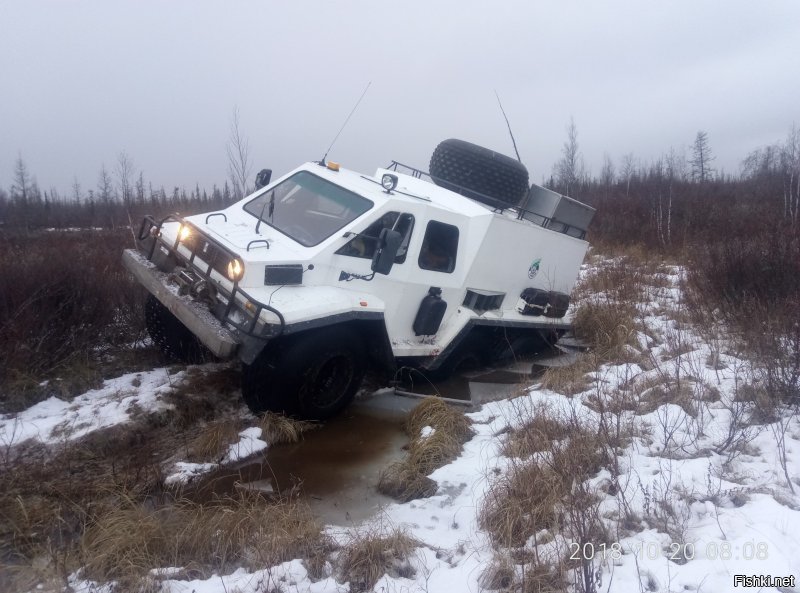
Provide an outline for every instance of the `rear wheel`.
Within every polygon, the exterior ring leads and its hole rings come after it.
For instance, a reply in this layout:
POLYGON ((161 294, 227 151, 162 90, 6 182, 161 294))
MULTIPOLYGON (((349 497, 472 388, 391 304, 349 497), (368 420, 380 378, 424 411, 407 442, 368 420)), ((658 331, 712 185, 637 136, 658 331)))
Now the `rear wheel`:
POLYGON ((361 384, 365 372, 364 364, 365 352, 358 335, 347 327, 332 327, 288 337, 280 343, 268 346, 252 365, 243 365, 242 380, 242 394, 249 408, 256 414, 268 411, 279 412, 309 420, 321 420, 329 418, 339 412, 351 402, 361 384))
POLYGON ((189 364, 198 364, 214 358, 211 352, 197 339, 195 335, 152 294, 148 294, 145 304, 145 323, 148 333, 153 341, 167 358, 177 360, 189 364))

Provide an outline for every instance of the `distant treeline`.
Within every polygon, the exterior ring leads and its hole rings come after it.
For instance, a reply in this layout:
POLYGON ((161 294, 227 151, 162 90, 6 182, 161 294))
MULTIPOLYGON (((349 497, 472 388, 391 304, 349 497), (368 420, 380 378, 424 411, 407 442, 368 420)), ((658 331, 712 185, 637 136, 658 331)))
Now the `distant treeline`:
MULTIPOLYGON (((737 174, 718 172, 713 167, 714 159, 707 133, 699 131, 688 154, 671 149, 655 161, 643 162, 630 153, 615 164, 607 154, 599 175, 592 175, 584 166, 578 144, 575 124, 571 121, 560 158, 546 184, 552 188, 593 205, 598 211, 590 229, 590 241, 601 244, 620 245, 636 244, 670 250, 687 248, 696 242, 706 242, 738 235, 749 236, 768 230, 797 236, 800 201, 800 130, 793 125, 784 141, 755 150, 746 156, 737 174)), ((177 211, 184 214, 221 209, 240 199, 247 190, 244 175, 234 175, 220 187, 204 188, 155 188, 133 169, 130 158, 123 152, 112 175, 103 165, 95 188, 84 191, 76 180, 68 194, 54 189, 41 191, 21 156, 14 162, 12 186, 6 190, 0 187, 0 228, 12 233, 28 233, 47 228, 113 228, 137 223, 144 213, 159 215, 177 211)))

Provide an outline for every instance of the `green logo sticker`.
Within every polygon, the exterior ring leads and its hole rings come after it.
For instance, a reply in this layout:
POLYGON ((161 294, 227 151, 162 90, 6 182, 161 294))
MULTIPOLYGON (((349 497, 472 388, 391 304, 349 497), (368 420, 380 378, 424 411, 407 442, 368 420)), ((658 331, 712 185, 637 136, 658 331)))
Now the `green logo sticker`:
POLYGON ((528 273, 528 277, 533 280, 538 273, 540 268, 541 258, 536 258, 532 263, 529 268, 528 273))

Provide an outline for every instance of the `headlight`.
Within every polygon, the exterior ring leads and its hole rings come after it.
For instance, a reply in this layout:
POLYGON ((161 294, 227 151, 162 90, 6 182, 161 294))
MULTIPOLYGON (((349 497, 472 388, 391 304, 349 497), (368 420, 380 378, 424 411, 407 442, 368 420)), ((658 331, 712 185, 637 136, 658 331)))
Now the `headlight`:
POLYGON ((181 225, 178 232, 179 240, 182 242, 184 242, 191 237, 191 228, 187 225, 181 225))
POLYGON ((244 268, 243 263, 238 259, 232 259, 227 266, 227 276, 231 281, 236 282, 240 280, 243 276, 244 268))

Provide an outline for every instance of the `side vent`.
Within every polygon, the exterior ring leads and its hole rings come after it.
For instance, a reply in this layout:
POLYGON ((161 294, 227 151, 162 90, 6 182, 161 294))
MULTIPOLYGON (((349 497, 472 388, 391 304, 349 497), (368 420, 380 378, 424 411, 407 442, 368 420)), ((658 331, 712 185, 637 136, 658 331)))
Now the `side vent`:
POLYGON ((506 293, 504 293, 475 289, 468 289, 465 296, 462 306, 470 309, 478 313, 482 313, 486 311, 497 310, 501 308, 506 293))
POLYGON ((302 283, 303 269, 301 264, 286 264, 284 265, 271 265, 265 266, 265 274, 264 285, 298 285, 302 283))

